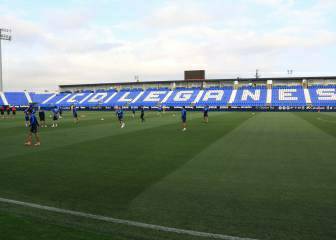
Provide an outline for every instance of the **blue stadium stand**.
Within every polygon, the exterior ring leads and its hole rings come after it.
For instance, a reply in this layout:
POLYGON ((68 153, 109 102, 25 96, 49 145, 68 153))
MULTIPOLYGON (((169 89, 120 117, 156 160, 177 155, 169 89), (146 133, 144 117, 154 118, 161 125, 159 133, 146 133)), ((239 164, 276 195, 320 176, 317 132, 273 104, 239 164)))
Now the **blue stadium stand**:
POLYGON ((109 105, 108 103, 110 102, 115 95, 116 91, 110 91, 106 92, 106 91, 104 92, 100 92, 90 93, 86 95, 84 95, 80 102, 79 100, 80 105, 87 107, 107 106, 109 105))
POLYGON ((272 99, 271 106, 282 107, 298 107, 307 106, 306 99, 305 101, 304 91, 302 86, 292 86, 294 87, 286 86, 277 86, 272 88, 272 99))
MULTIPOLYGON (((83 104, 85 100, 90 98, 94 93, 85 91, 87 92, 77 93, 71 94, 69 97, 66 97, 67 95, 63 95, 63 101, 62 99, 57 101, 56 105, 64 107, 68 107, 74 105, 78 106, 85 105, 83 104), (65 96, 66 98, 64 98, 65 96)), ((56 97, 55 102, 57 99, 56 97)))
POLYGON ((330 85, 326 86, 316 85, 317 86, 312 86, 308 88, 310 96, 312 102, 312 106, 317 107, 335 107, 336 105, 336 85, 330 85))
POLYGON ((5 92, 4 94, 6 98, 9 105, 20 106, 28 106, 29 104, 29 102, 24 92, 5 92))
POLYGON ((154 89, 152 88, 145 91, 144 92, 138 99, 130 104, 130 106, 137 107, 141 106, 148 107, 152 107, 160 105, 161 103, 170 91, 170 90, 166 88, 154 89))
POLYGON ((187 106, 191 106, 196 98, 200 92, 200 89, 191 89, 179 88, 175 90, 174 90, 170 96, 168 97, 167 101, 163 102, 161 105, 171 107, 169 106, 178 107, 187 106))
POLYGON ((255 87, 247 86, 245 87, 241 87, 237 89, 237 93, 234 100, 231 105, 231 106, 240 107, 257 107, 266 106, 267 94, 267 90, 266 86, 255 87))
POLYGON ((227 106, 231 96, 233 89, 233 87, 224 87, 222 88, 211 88, 205 89, 201 97, 195 104, 198 107, 203 107, 207 105, 210 106, 227 106))
POLYGON ((137 100, 137 98, 141 96, 144 92, 145 91, 135 89, 129 90, 131 89, 123 89, 118 92, 117 93, 115 96, 109 103, 110 106, 124 106, 132 104, 132 102, 137 100))
POLYGON ((73 105, 85 107, 89 107, 102 106, 106 105, 106 101, 107 101, 111 100, 111 96, 116 92, 114 91, 104 91, 93 92, 85 91, 85 92, 69 94, 70 93, 64 93, 56 95, 49 100, 48 99, 40 104, 43 106, 57 106, 68 107, 73 105))
POLYGON ((43 102, 53 95, 52 93, 29 93, 31 97, 33 103, 41 103, 43 102))
POLYGON ((44 101, 39 104, 44 107, 57 106, 61 106, 61 104, 60 103, 64 101, 64 100, 72 95, 73 94, 67 93, 61 93, 57 94, 54 94, 52 95, 44 101))
POLYGON ((272 88, 269 92, 273 96, 267 96, 268 92, 267 88, 262 86, 256 87, 245 86, 234 90, 233 87, 211 88, 204 89, 196 88, 180 88, 173 90, 166 88, 151 88, 146 90, 140 89, 123 89, 119 91, 112 89, 107 91, 99 90, 95 92, 91 91, 85 91, 77 93, 70 93, 66 92, 57 94, 51 93, 35 93, 15 92, 5 92, 0 99, 0 105, 6 104, 18 106, 27 106, 30 101, 37 103, 43 107, 50 107, 57 106, 68 107, 74 104, 79 107, 92 107, 103 106, 107 107, 120 106, 127 106, 136 107, 140 106, 153 107, 160 105, 168 107, 197 106, 195 107, 214 106, 226 106, 230 105, 234 107, 265 107, 269 104, 274 107, 303 107, 311 104, 315 107, 336 107, 336 85, 323 86, 317 85, 304 90, 302 86, 277 86, 272 88))

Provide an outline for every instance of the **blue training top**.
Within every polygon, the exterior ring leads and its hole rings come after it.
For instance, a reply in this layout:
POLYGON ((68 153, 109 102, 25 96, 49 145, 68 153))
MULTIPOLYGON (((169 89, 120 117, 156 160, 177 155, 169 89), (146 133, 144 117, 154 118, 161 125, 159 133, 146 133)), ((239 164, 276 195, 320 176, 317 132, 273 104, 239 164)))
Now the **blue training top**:
POLYGON ((186 109, 182 109, 181 114, 182 119, 186 119, 187 113, 186 109))
POLYGON ((29 121, 29 117, 28 110, 27 108, 24 112, 25 116, 25 120, 28 121, 29 121))
POLYGON ((119 118, 123 118, 123 112, 120 108, 117 112, 118 119, 119 118))
POLYGON ((30 126, 34 127, 39 126, 39 124, 35 115, 33 114, 31 114, 30 119, 30 126))

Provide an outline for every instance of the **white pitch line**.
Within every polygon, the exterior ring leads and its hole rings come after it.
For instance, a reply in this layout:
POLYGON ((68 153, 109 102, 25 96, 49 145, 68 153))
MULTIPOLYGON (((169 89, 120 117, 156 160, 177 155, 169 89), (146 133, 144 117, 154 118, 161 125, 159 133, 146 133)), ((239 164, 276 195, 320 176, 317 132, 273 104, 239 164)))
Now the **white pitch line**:
POLYGON ((317 119, 321 121, 332 123, 336 123, 336 121, 330 120, 326 120, 319 117, 317 119))
POLYGON ((32 203, 3 198, 0 197, 0 202, 4 203, 17 205, 42 210, 59 213, 96 220, 125 225, 154 230, 179 234, 182 234, 199 237, 205 237, 214 239, 231 240, 257 240, 257 239, 237 237, 233 236, 204 232, 183 229, 168 227, 157 225, 149 224, 140 222, 109 217, 87 213, 76 211, 64 209, 53 207, 32 203))

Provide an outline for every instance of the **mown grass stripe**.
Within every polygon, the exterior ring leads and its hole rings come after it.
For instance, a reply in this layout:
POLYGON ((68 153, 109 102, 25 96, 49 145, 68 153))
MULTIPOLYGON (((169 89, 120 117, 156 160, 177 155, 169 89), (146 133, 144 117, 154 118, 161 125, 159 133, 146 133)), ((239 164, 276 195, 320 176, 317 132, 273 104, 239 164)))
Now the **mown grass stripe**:
POLYGON ((48 206, 32 203, 20 201, 4 198, 0 198, 0 202, 8 204, 12 204, 36 209, 43 210, 51 212, 66 214, 74 216, 81 217, 107 222, 126 225, 131 226, 142 228, 155 230, 165 232, 169 232, 179 234, 183 234, 198 237, 205 237, 214 239, 233 240, 257 240, 250 238, 245 238, 233 236, 220 234, 205 232, 190 230, 182 229, 151 224, 134 221, 115 218, 76 211, 48 206))

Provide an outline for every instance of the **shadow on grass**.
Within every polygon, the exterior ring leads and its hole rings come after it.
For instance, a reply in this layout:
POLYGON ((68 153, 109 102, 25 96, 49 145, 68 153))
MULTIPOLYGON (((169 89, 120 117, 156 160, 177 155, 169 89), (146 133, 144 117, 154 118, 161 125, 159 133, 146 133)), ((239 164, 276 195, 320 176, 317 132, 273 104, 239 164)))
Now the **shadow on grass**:
POLYGON ((308 112, 297 112, 299 113, 294 113, 295 115, 304 120, 308 122, 324 132, 334 137, 336 137, 336 113, 335 116, 334 116, 326 114, 313 112, 314 113, 308 112))
POLYGON ((97 213, 118 215, 127 209, 130 202, 149 187, 179 168, 212 143, 233 130, 251 117, 249 113, 237 113, 233 114, 222 114, 212 118, 209 124, 200 123, 200 119, 195 119, 188 122, 188 131, 182 133, 178 124, 170 124, 161 126, 93 140, 25 155, 21 158, 14 157, 0 168, 0 192, 2 197, 12 198, 60 207, 97 213))

